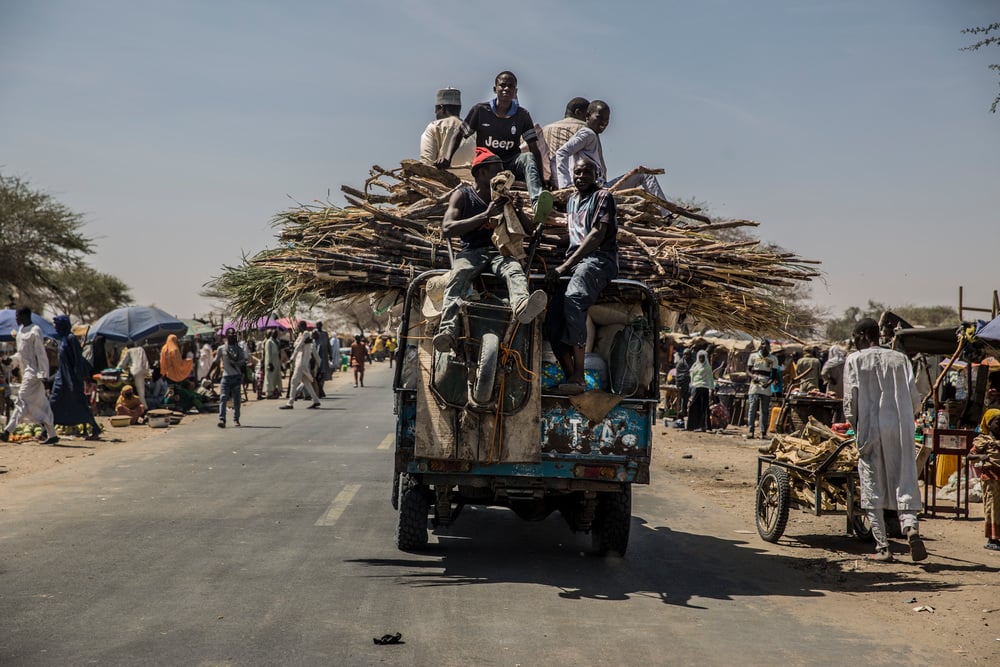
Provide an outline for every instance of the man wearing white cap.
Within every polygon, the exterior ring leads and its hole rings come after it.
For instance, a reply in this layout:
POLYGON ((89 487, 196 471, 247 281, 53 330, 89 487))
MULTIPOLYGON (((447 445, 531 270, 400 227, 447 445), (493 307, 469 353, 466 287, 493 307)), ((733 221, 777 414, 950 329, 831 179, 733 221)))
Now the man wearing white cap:
MULTIPOLYGON (((421 137, 420 146, 420 161, 431 165, 444 158, 454 139, 461 129, 462 121, 459 115, 461 111, 461 97, 460 90, 453 88, 446 88, 437 91, 434 110, 436 119, 427 126, 421 137)), ((470 164, 474 156, 475 141, 467 140, 461 144, 450 162, 457 166, 470 164)))

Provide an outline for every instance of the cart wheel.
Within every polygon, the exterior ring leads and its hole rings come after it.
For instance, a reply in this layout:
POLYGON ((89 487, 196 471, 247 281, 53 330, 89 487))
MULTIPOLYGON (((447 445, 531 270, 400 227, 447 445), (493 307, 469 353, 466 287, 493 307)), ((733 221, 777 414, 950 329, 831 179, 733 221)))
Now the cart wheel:
POLYGON ((874 542, 874 538, 871 529, 870 521, 866 512, 859 507, 854 507, 848 517, 848 522, 851 530, 857 539, 863 542, 870 543, 874 542))
POLYGON ((480 347, 479 362, 472 394, 473 401, 477 404, 484 404, 489 403, 492 397, 497 368, 499 349, 499 337, 494 333, 487 333, 482 336, 480 347))
POLYGON ((631 515, 631 486, 627 484, 621 492, 602 492, 598 494, 596 510, 592 527, 592 544, 595 554, 601 556, 611 554, 624 557, 627 547, 630 533, 631 515))
POLYGON ((428 533, 427 526, 430 501, 427 487, 413 479, 410 475, 402 474, 400 480, 400 487, 399 508, 395 538, 397 548, 405 551, 422 549, 428 544, 428 533))
POLYGON ((790 503, 790 486, 787 472, 782 468, 775 466, 770 466, 762 475, 757 485, 756 502, 756 523, 759 535, 763 540, 773 543, 777 542, 783 534, 788 518, 790 503))

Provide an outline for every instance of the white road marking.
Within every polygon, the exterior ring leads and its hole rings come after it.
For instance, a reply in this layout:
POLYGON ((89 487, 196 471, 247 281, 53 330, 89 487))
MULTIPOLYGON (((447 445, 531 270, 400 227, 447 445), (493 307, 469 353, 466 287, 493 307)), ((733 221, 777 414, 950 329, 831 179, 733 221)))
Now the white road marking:
POLYGON ((333 526, 346 509, 355 495, 361 488, 361 484, 350 484, 345 487, 333 500, 327 511, 315 523, 316 526, 333 526))
POLYGON ((389 433, 376 448, 378 450, 387 450, 393 445, 394 441, 394 433, 389 433))

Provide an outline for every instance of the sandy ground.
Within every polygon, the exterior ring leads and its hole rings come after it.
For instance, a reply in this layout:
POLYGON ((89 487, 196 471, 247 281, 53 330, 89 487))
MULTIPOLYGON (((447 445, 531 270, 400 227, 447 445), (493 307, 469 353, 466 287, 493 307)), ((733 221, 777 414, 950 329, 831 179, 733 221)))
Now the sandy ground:
MULTIPOLYGON (((844 516, 816 516, 792 509, 787 528, 777 544, 766 543, 757 535, 754 517, 755 482, 758 440, 744 440, 742 429, 718 434, 690 433, 658 424, 655 429, 653 479, 680 480, 696 493, 746 524, 741 534, 757 548, 780 555, 797 563, 795 567, 816 582, 816 589, 845 594, 827 597, 831 604, 844 606, 832 613, 849 615, 861 608, 884 621, 886 633, 956 654, 956 662, 974 664, 994 663, 1000 655, 1000 553, 984 550, 982 504, 973 503, 969 520, 946 517, 922 517, 920 527, 931 557, 919 564, 911 563, 905 541, 894 540, 894 564, 867 563, 863 558, 873 547, 847 535, 844 516)), ((65 437, 58 446, 44 446, 34 441, 0 444, 0 464, 8 470, 0 476, 0 485, 15 479, 124 447, 141 447, 168 430, 137 426, 115 428, 108 426, 103 441, 93 442, 65 437)), ((187 415, 177 428, 215 420, 214 414, 187 415)), ((248 410, 277 406, 278 401, 251 401, 248 410)), ((327 389, 353 381, 339 372, 327 389)))
POLYGON ((828 598, 834 605, 849 600, 842 612, 845 616, 857 612, 856 605, 884 620, 887 633, 956 654, 956 662, 995 664, 1000 655, 1000 552, 985 550, 981 503, 970 503, 970 519, 957 519, 949 515, 921 516, 920 527, 930 558, 918 564, 911 561, 905 540, 891 540, 895 562, 887 564, 865 562, 864 557, 874 546, 847 535, 845 516, 817 516, 792 508, 784 536, 775 544, 766 543, 757 534, 754 510, 757 448, 763 440, 744 440, 745 429, 731 429, 723 434, 693 433, 657 425, 652 477, 664 470, 745 523, 745 538, 759 548, 797 561, 796 567, 817 582, 817 589, 849 594, 828 598), (933 610, 914 611, 922 606, 933 610))

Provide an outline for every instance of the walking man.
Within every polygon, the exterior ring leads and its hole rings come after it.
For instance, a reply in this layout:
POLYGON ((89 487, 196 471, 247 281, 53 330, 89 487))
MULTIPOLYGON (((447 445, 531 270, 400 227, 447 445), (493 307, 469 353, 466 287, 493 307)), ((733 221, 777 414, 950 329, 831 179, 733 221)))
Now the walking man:
POLYGON ((243 347, 239 345, 235 329, 231 327, 226 330, 226 342, 217 349, 213 365, 222 363, 222 378, 220 384, 220 402, 218 428, 225 428, 226 422, 227 402, 231 398, 233 402, 233 420, 236 427, 240 426, 241 402, 241 393, 244 370, 247 365, 247 354, 243 347))
POLYGON ((290 390, 287 403, 278 409, 293 409, 293 403, 300 388, 308 395, 312 402, 308 409, 320 408, 321 404, 313 386, 313 376, 310 364, 314 360, 318 361, 315 347, 312 343, 312 336, 307 330, 307 323, 303 320, 299 320, 297 327, 299 334, 294 345, 290 362, 292 363, 293 371, 290 381, 290 390))
POLYGON ((6 442, 19 423, 23 421, 42 424, 45 434, 42 444, 52 445, 60 441, 56 434, 53 414, 47 397, 44 382, 49 378, 49 361, 44 347, 42 330, 37 325, 33 324, 31 308, 23 307, 16 311, 15 318, 19 327, 16 333, 16 351, 15 359, 18 363, 21 371, 21 385, 10 419, 0 434, 0 441, 6 442))
POLYGON ((844 414, 856 433, 861 494, 861 507, 867 511, 876 543, 876 552, 867 558, 881 563, 893 560, 888 544, 884 510, 896 510, 914 562, 927 558, 927 551, 919 535, 917 513, 922 509, 916 472, 913 418, 921 406, 921 398, 916 388, 911 363, 905 355, 879 346, 879 326, 874 320, 867 318, 857 323, 852 334, 857 351, 846 357, 844 376, 844 414))
POLYGON ((364 373, 366 360, 368 356, 368 350, 363 338, 360 334, 355 336, 355 342, 351 344, 350 353, 350 362, 354 369, 355 389, 359 386, 364 387, 364 373))

